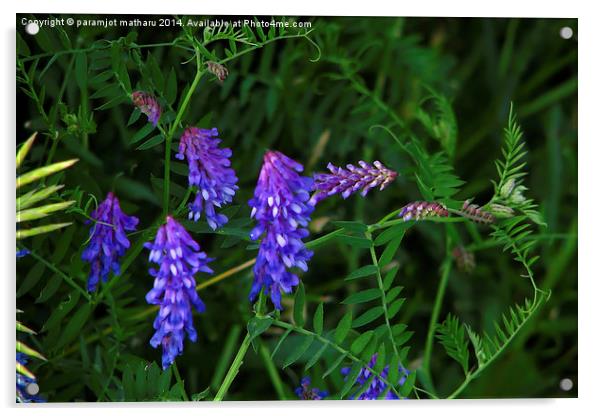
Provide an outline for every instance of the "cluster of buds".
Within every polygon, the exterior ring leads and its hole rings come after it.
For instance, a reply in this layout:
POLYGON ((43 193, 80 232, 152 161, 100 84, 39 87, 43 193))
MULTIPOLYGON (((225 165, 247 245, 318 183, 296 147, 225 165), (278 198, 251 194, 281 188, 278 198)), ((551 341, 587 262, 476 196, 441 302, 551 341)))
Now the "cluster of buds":
POLYGON ((474 253, 470 251, 466 250, 464 246, 460 245, 455 247, 452 251, 452 255, 455 260, 457 268, 462 271, 468 273, 472 273, 476 265, 474 253))
POLYGON ((526 201, 526 199, 523 193, 527 188, 522 185, 517 185, 516 180, 514 179, 510 179, 504 183, 500 190, 500 196, 506 200, 516 205, 520 205, 526 201))
POLYGON ((220 83, 223 83, 227 77, 229 73, 226 67, 216 62, 211 61, 207 61, 206 63, 208 71, 217 77, 220 83))
POLYGON ((310 204, 315 205, 322 200, 332 195, 339 194, 345 199, 355 192, 360 191, 361 196, 365 197, 370 190, 377 187, 382 191, 386 187, 399 175, 394 171, 387 168, 379 161, 374 161, 371 165, 364 161, 359 161, 357 166, 348 163, 345 168, 338 167, 329 162, 327 168, 331 173, 320 173, 314 175, 314 186, 315 192, 310 200, 310 204))
POLYGON ((430 217, 446 217, 450 215, 446 207, 436 202, 420 201, 415 201, 404 206, 398 215, 406 221, 413 220, 421 220, 430 217))
POLYGON ((470 200, 466 200, 459 214, 475 222, 485 224, 490 224, 495 221, 495 217, 490 213, 484 210, 476 204, 471 204, 470 200))

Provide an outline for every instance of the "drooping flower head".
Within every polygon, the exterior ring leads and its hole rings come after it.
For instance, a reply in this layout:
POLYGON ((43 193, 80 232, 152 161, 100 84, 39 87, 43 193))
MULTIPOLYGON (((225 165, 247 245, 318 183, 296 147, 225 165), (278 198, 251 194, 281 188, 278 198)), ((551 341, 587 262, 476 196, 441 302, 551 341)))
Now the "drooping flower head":
POLYGON ((296 267, 306 272, 307 264, 313 253, 307 249, 301 240, 309 235, 307 228, 313 208, 309 203, 309 193, 312 187, 312 179, 298 174, 303 171, 303 166, 278 151, 267 151, 264 156, 263 164, 253 198, 248 202, 252 208, 251 217, 256 219, 257 224, 250 234, 251 240, 258 240, 263 234, 254 270, 254 280, 249 297, 250 301, 254 300, 262 288, 271 298, 276 308, 281 309, 281 290, 289 294, 299 281, 298 277, 289 270, 296 267))
POLYGON ((146 294, 146 299, 149 304, 159 305, 160 309, 153 325, 156 331, 149 343, 156 349, 160 344, 163 348, 162 359, 163 370, 169 367, 176 357, 183 352, 183 344, 186 332, 190 341, 195 342, 197 338, 197 333, 193 324, 192 307, 202 313, 206 308, 196 292, 196 283, 194 275, 198 272, 213 273, 207 265, 211 260, 200 248, 199 244, 193 240, 184 227, 169 215, 165 224, 158 229, 154 242, 144 244, 150 250, 149 261, 159 264, 158 269, 149 268, 149 274, 155 278, 153 288, 146 294))
POLYGON ((132 100, 135 106, 144 114, 148 117, 148 121, 152 123, 155 127, 156 126, 161 115, 162 110, 156 98, 152 95, 142 91, 136 91, 132 93, 132 100))
POLYGON ((419 201, 415 201, 404 206, 398 215, 406 221, 413 220, 421 220, 430 217, 446 217, 450 215, 446 207, 436 202, 419 201))
MULTIPOLYGON (((380 374, 380 377, 374 377, 369 387, 360 394, 355 397, 350 397, 350 399, 357 400, 377 400, 384 392, 387 388, 387 384, 383 381, 388 379, 389 365, 386 365, 380 374)), ((369 370, 375 367, 378 354, 374 354, 371 358, 368 367, 362 368, 357 377, 355 384, 358 387, 362 387, 365 383, 369 381, 373 373, 369 370)), ((403 385, 409 373, 407 370, 400 365, 399 370, 400 379, 398 383, 399 387, 403 385)), ((392 391, 390 390, 382 397, 386 400, 396 400, 400 398, 392 391)), ((340 372, 345 376, 349 375, 350 367, 343 367, 340 372)))
POLYGON ((238 180, 234 171, 230 166, 230 158, 233 152, 228 148, 219 148, 218 130, 214 128, 210 130, 190 127, 185 130, 180 140, 179 151, 176 157, 181 160, 187 158, 189 169, 189 185, 198 187, 194 202, 189 205, 189 218, 195 221, 199 219, 204 208, 206 218, 209 225, 213 230, 224 225, 228 220, 226 216, 215 212, 215 207, 220 207, 231 202, 238 188, 236 184, 238 180))
POLYGON ((300 399, 305 400, 321 400, 328 396, 328 391, 322 391, 317 388, 311 388, 311 378, 307 376, 302 378, 300 387, 295 388, 295 393, 300 399))
POLYGON ((96 291, 100 278, 105 283, 111 270, 117 276, 120 272, 120 266, 119 261, 129 247, 130 243, 125 231, 134 231, 139 221, 137 217, 127 215, 122 212, 118 198, 110 191, 105 199, 90 216, 94 221, 89 233, 90 237, 88 245, 82 253, 82 259, 90 263, 91 267, 88 279, 88 292, 96 291))
MULTIPOLYGON (((35 384, 36 380, 17 371, 16 374, 16 396, 17 402, 24 403, 40 403, 47 401, 38 395, 39 387, 35 384)), ((16 361, 17 365, 24 366, 28 363, 29 357, 25 354, 17 351, 16 356, 16 361)))
POLYGON ((468 273, 472 273, 476 266, 476 264, 474 252, 467 250, 463 245, 457 245, 452 251, 452 256, 455 260, 457 268, 464 272, 468 273))
POLYGON ((397 173, 387 168, 380 161, 374 161, 373 166, 363 161, 358 161, 359 167, 349 164, 344 168, 338 167, 329 162, 327 168, 332 173, 320 173, 314 175, 314 186, 315 192, 311 199, 311 203, 315 205, 322 200, 330 196, 340 193, 344 199, 348 198, 351 194, 361 190, 362 197, 366 196, 370 189, 379 186, 381 191, 393 181, 397 177, 397 173))

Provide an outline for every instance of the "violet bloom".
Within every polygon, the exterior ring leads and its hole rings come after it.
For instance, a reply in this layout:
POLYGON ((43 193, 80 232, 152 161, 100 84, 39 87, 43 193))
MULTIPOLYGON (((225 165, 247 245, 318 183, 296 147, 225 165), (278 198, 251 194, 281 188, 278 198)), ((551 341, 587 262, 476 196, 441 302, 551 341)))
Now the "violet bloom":
POLYGON ((122 212, 118 198, 110 191, 106 198, 90 216, 95 221, 90 230, 90 239, 88 245, 82 253, 82 259, 90 263, 91 267, 88 279, 88 292, 96 291, 100 278, 105 283, 111 270, 116 275, 120 275, 120 267, 119 260, 130 246, 126 231, 134 231, 139 221, 137 217, 127 215, 122 212))
POLYGON ((322 391, 317 388, 311 388, 311 378, 306 376, 302 378, 301 382, 301 386, 295 389, 295 393, 300 399, 305 400, 321 400, 328 396, 328 391, 322 391))
POLYGON ((213 230, 224 225, 228 220, 226 216, 215 212, 215 207, 220 207, 231 202, 238 188, 236 184, 238 180, 234 171, 230 166, 230 158, 233 152, 228 148, 219 148, 218 146, 221 141, 218 137, 218 132, 216 128, 209 130, 190 127, 185 130, 180 140, 179 151, 176 157, 182 160, 186 157, 189 168, 189 186, 194 186, 198 188, 194 202, 189 205, 189 219, 198 221, 204 208, 206 218, 209 225, 213 230))
POLYGON ((146 299, 149 304, 161 306, 153 325, 156 331, 149 343, 155 348, 162 344, 162 369, 168 368, 178 355, 183 353, 183 344, 186 332, 190 341, 195 342, 197 338, 197 333, 193 325, 192 306, 199 312, 203 312, 206 308, 196 292, 196 282, 194 276, 197 272, 214 273, 206 264, 212 260, 200 248, 199 244, 193 240, 184 227, 169 215, 165 224, 158 229, 154 243, 145 243, 145 247, 150 250, 149 261, 159 264, 159 269, 149 269, 149 274, 155 278, 154 287, 146 294, 146 299))
POLYGON ((254 280, 249 297, 250 301, 254 300, 262 288, 266 294, 269 294, 275 307, 281 310, 281 292, 290 293, 299 282, 299 277, 288 270, 295 267, 307 271, 307 264, 313 253, 307 249, 301 240, 309 235, 307 228, 313 208, 309 203, 309 193, 312 187, 312 179, 298 174, 303 171, 303 166, 278 151, 267 151, 264 156, 263 163, 253 198, 248 202, 252 208, 251 217, 256 219, 257 224, 250 234, 251 240, 257 240, 263 235, 254 269, 254 280))
POLYGON ((314 186, 315 192, 311 199, 311 204, 315 205, 322 200, 330 196, 340 193, 344 199, 348 198, 351 194, 361 190, 361 197, 366 196, 370 189, 377 187, 382 191, 387 186, 397 177, 397 173, 385 167, 381 162, 377 161, 373 162, 373 166, 363 161, 358 161, 359 167, 349 164, 345 168, 341 168, 329 163, 327 167, 331 173, 320 173, 314 175, 314 186))
MULTIPOLYGON (((382 380, 387 380, 389 368, 389 365, 386 365, 380 374, 380 377, 374 377, 369 387, 359 395, 356 397, 351 396, 350 399, 357 400, 377 400, 386 389, 387 391, 387 384, 382 380)), ((377 354, 374 354, 371 359, 368 367, 362 368, 356 380, 355 384, 359 389, 368 381, 369 381, 373 374, 370 370, 375 366, 377 358, 377 354)), ((400 378, 398 383, 399 387, 403 385, 409 372, 401 366, 399 366, 399 370, 400 378)), ((382 398, 386 400, 398 400, 399 398, 393 391, 389 390, 382 398)), ((341 369, 341 373, 345 376, 349 375, 350 370, 349 366, 341 369)))
POLYGON ((156 98, 152 95, 142 91, 136 91, 132 93, 132 100, 135 106, 144 114, 148 117, 148 121, 152 123, 156 127, 162 111, 161 108, 156 98))
MULTIPOLYGON (((41 397, 36 393, 35 394, 36 389, 27 388, 32 384, 36 382, 36 380, 26 376, 16 371, 16 398, 17 402, 22 403, 42 403, 47 401, 41 397)), ((16 362, 24 367, 28 362, 29 358, 25 353, 16 352, 16 362)))

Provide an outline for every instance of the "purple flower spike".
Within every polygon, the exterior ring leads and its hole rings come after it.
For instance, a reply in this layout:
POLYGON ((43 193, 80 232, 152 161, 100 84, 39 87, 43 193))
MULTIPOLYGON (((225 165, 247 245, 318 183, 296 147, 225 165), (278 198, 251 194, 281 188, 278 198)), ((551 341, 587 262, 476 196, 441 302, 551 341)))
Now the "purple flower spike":
POLYGON ((158 229, 156 237, 153 243, 145 243, 145 247, 150 250, 149 261, 159 264, 159 269, 149 269, 149 274, 155 278, 153 288, 146 294, 146 302, 153 305, 161 305, 153 326, 156 331, 149 343, 156 349, 160 344, 163 348, 162 359, 163 370, 168 368, 178 355, 182 355, 185 330, 190 341, 196 342, 197 333, 194 327, 191 306, 195 307, 198 312, 204 312, 205 306, 196 291, 196 282, 194 276, 197 272, 214 273, 206 264, 212 260, 200 248, 199 244, 193 240, 184 227, 169 215, 165 224, 158 229))
POLYGON ((413 220, 421 220, 430 217, 446 217, 450 215, 446 207, 436 202, 419 201, 415 201, 404 206, 398 215, 406 221, 413 220))
POLYGON ((346 169, 335 166, 330 162, 327 167, 331 173, 320 173, 314 175, 315 184, 314 185, 315 192, 311 199, 311 204, 315 205, 322 200, 330 196, 340 193, 344 199, 361 189, 361 194, 363 198, 369 191, 369 190, 378 186, 381 191, 393 181, 397 177, 397 173, 385 167, 381 162, 377 161, 373 162, 373 166, 363 161, 358 161, 359 167, 350 164, 346 165, 346 169))
MULTIPOLYGON (((387 389, 387 385, 383 380, 387 380, 388 375, 389 365, 386 365, 380 374, 381 378, 375 377, 368 388, 361 394, 355 397, 351 396, 350 399, 357 400, 377 400, 382 393, 387 389)), ((368 367, 362 368, 357 378, 355 383, 358 387, 362 387, 370 379, 373 373, 369 370, 375 367, 378 354, 374 354, 371 358, 368 367)), ((400 365, 399 368, 400 379, 398 385, 401 386, 403 385, 409 372, 400 365)), ((382 397, 386 400, 397 400, 400 398, 392 391, 390 390, 382 397)), ((345 376, 349 375, 350 370, 349 366, 341 369, 341 373, 345 376)))
POLYGON ((322 391, 317 388, 311 388, 311 378, 306 376, 302 378, 301 382, 301 386, 295 389, 295 393, 300 399, 305 400, 321 400, 328 396, 328 391, 322 391))
POLYGON ((309 203, 309 193, 312 188, 313 179, 299 175, 303 170, 303 166, 278 151, 268 151, 264 156, 263 164, 253 198, 248 202, 252 209, 251 217, 256 219, 257 224, 250 234, 251 240, 257 240, 265 233, 260 245, 256 263, 254 267, 254 280, 249 297, 250 301, 254 300, 262 288, 270 296, 275 307, 281 310, 281 290, 289 294, 299 282, 299 277, 288 270, 295 267, 307 271, 307 264, 313 253, 306 249, 302 239, 309 235, 307 228, 313 208, 309 203))
POLYGON ((210 130, 193 127, 188 127, 180 139, 179 152, 176 156, 179 160, 187 159, 189 168, 189 185, 198 187, 198 191, 193 202, 189 206, 189 219, 198 221, 204 208, 206 218, 209 225, 213 230, 224 225, 229 220, 225 215, 216 213, 215 208, 230 203, 238 188, 236 184, 238 180, 234 171, 230 166, 230 158, 233 152, 228 148, 219 148, 218 146, 221 141, 218 137, 218 132, 216 128, 210 130))
POLYGON ((122 212, 118 198, 110 191, 106 198, 90 216, 96 221, 90 230, 90 239, 88 245, 82 253, 82 259, 91 265, 88 281, 88 292, 96 291, 100 278, 105 283, 111 270, 116 275, 120 275, 120 268, 119 259, 125 252, 129 248, 130 244, 125 231, 134 231, 139 221, 137 217, 127 215, 122 212))
POLYGON ((160 118, 162 110, 158 102, 155 97, 145 92, 140 91, 136 91, 132 93, 132 100, 135 106, 144 114, 148 117, 148 121, 152 123, 156 127, 158 122, 160 118))

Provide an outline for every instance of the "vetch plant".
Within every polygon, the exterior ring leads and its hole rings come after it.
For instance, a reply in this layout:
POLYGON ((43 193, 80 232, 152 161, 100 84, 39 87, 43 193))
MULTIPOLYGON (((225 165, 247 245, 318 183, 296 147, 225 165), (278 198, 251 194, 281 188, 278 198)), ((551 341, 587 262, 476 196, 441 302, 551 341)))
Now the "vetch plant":
MULTIPOLYGON (((461 137, 465 127, 443 85, 420 65, 444 70, 442 58, 397 27, 379 35, 378 60, 363 38, 341 49, 339 24, 308 29, 290 26, 195 27, 189 17, 173 17, 181 23, 161 42, 149 43, 135 32, 76 48, 66 45, 68 32, 58 31, 65 47, 54 55, 18 38, 17 78, 33 107, 44 143, 28 139, 17 152, 17 248, 18 264, 17 297, 25 315, 16 323, 20 333, 17 345, 17 401, 248 400, 257 396, 291 400, 399 400, 480 397, 478 379, 488 381, 495 363, 527 362, 522 348, 537 318, 556 324, 547 314, 536 315, 551 298, 551 289, 560 277, 551 272, 540 278, 538 264, 541 241, 573 241, 571 235, 546 230, 545 219, 554 218, 553 194, 546 202, 545 218, 529 191, 527 142, 512 104, 501 137, 501 156, 496 162, 492 148, 477 157, 492 159, 493 190, 488 175, 472 173, 464 158, 475 154, 481 135, 461 137), (388 78, 396 60, 398 56, 410 87, 388 78), (59 87, 48 90, 62 110, 45 98, 45 79, 61 79, 59 87), (27 394, 25 386, 37 382, 42 394, 27 394), (99 124, 93 135, 88 122, 99 124), (24 167, 26 153, 33 157, 24 167)), ((52 45, 47 32, 40 33, 40 45, 52 45)), ((570 244, 556 265, 572 256, 570 244)), ((552 153, 556 142, 550 141, 545 150, 552 153)))

